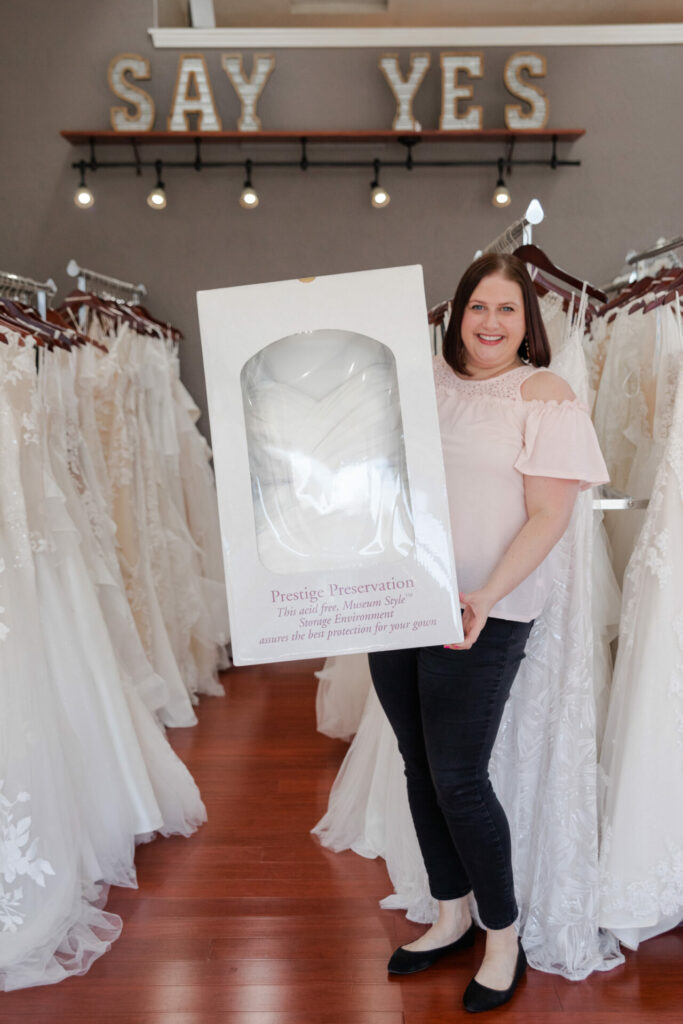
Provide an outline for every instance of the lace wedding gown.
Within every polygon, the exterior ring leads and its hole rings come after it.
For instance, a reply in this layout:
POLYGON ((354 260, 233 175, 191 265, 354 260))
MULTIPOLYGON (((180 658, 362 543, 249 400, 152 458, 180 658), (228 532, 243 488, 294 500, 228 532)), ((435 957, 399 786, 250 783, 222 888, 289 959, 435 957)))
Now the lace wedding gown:
POLYGON ((47 538, 30 527, 24 487, 27 458, 39 444, 33 393, 35 386, 35 353, 32 345, 10 337, 7 344, 0 344, 0 458, 4 478, 0 490, 0 991, 54 982, 73 974, 81 974, 119 937, 121 919, 102 910, 107 888, 96 884, 100 875, 91 844, 91 827, 81 788, 88 771, 57 694, 39 628, 41 614, 34 558, 49 547, 47 538))
MULTIPOLYGON (((596 698, 604 702, 608 664, 594 653, 594 637, 607 624, 594 625, 591 574, 595 536, 604 547, 604 534, 595 532, 590 491, 579 495, 569 528, 555 550, 555 582, 545 609, 535 624, 500 727, 490 767, 493 784, 509 818, 513 843, 513 862, 520 915, 518 926, 531 965, 575 980, 624 962, 615 939, 598 929, 598 890, 596 698)), ((431 897, 408 806, 403 767, 393 733, 375 695, 370 688, 355 738, 332 787, 327 813, 312 831, 332 850, 352 849, 365 857, 383 856, 395 891, 381 906, 406 909, 408 918, 425 923, 435 919, 436 906, 431 897)), ((550 331, 554 341, 552 369, 568 379, 580 399, 587 393, 586 369, 581 344, 583 311, 581 307, 576 317, 550 331)), ((369 681, 360 662, 353 673, 357 685, 364 688, 369 681)), ((559 311, 556 303, 544 311, 546 321, 559 311)))
POLYGON ((121 350, 107 355, 89 347, 70 351, 41 349, 38 375, 33 340, 13 337, 0 344, 0 859, 0 990, 50 983, 86 970, 120 933, 121 920, 102 911, 109 883, 135 886, 134 845, 157 834, 190 836, 207 816, 192 775, 170 747, 158 718, 195 721, 190 701, 195 692, 223 692, 214 679, 219 649, 228 621, 221 617, 220 561, 210 572, 207 563, 217 548, 210 516, 204 517, 213 494, 205 447, 197 442, 190 402, 174 375, 178 366, 156 338, 156 362, 138 346, 121 368, 121 350), (150 664, 137 624, 151 621, 143 604, 134 618, 121 569, 121 556, 132 522, 154 532, 158 547, 143 550, 142 566, 159 615, 150 625, 167 644, 160 674, 150 664), (173 645, 166 630, 174 620, 173 645))
POLYGON ((205 447, 189 434, 196 433, 185 392, 176 377, 178 361, 161 338, 139 336, 125 324, 111 335, 93 325, 91 332, 104 340, 110 352, 95 362, 93 387, 94 421, 88 416, 88 442, 100 447, 109 490, 111 517, 116 524, 117 556, 128 599, 146 655, 157 674, 165 680, 168 696, 158 713, 166 726, 187 726, 197 722, 192 706, 200 693, 223 694, 215 673, 218 666, 225 665, 222 649, 228 638, 227 612, 221 559, 214 560, 209 570, 205 565, 220 543, 215 498, 205 447), (210 535, 211 547, 203 546, 210 535), (176 427, 181 426, 180 441, 176 427))
POLYGON ((676 926, 683 918, 683 665, 683 562, 680 539, 683 535, 683 329, 672 308, 663 310, 668 338, 660 364, 652 445, 659 457, 652 460, 657 467, 646 517, 625 573, 621 630, 601 759, 604 787, 600 865, 600 924, 614 932, 625 945, 636 949, 639 942, 676 926))

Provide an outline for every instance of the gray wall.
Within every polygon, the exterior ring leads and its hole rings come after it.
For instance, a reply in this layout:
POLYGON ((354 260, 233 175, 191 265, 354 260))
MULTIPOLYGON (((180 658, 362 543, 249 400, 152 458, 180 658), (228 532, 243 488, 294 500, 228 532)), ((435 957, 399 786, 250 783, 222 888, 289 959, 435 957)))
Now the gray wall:
MULTIPOLYGON (((91 177, 97 204, 89 211, 76 210, 71 198, 78 178, 69 165, 82 154, 59 137, 60 129, 108 129, 111 97, 106 74, 110 58, 125 51, 149 56, 153 75, 150 89, 157 103, 157 128, 165 128, 178 59, 177 51, 155 51, 146 31, 152 20, 152 4, 137 1, 24 0, 3 5, 0 130, 0 268, 41 278, 53 275, 63 296, 73 283, 64 273, 68 259, 148 286, 150 309, 183 329, 182 372, 187 385, 203 407, 205 395, 194 295, 197 289, 412 263, 424 265, 429 304, 449 295, 473 253, 523 212, 531 196, 540 197, 548 216, 535 237, 556 262, 599 284, 620 271, 626 251, 683 231, 680 189, 683 143, 680 122, 683 75, 680 47, 545 48, 549 68, 545 88, 551 103, 551 127, 585 127, 587 136, 562 152, 582 160, 582 167, 561 169, 517 168, 509 182, 514 201, 505 211, 494 210, 489 200, 496 180, 494 169, 388 170, 382 178, 393 196, 389 208, 377 212, 369 206, 369 172, 259 170, 254 178, 262 199, 257 211, 242 211, 237 202, 243 175, 238 171, 167 171, 168 208, 161 214, 149 210, 143 199, 152 184, 150 171, 142 181, 130 171, 103 171, 91 177)), ((379 52, 364 50, 276 51, 276 68, 258 107, 265 129, 353 129, 390 127, 394 101, 377 67, 379 52)), ((494 48, 485 53, 485 79, 476 85, 476 101, 484 106, 484 127, 502 127, 506 97, 501 70, 510 50, 494 48)), ((220 51, 205 52, 224 129, 234 129, 240 105, 220 65, 220 51)), ((437 126, 440 101, 438 51, 417 99, 415 112, 425 128, 437 126)), ((455 155, 500 155, 497 146, 459 149, 455 155)), ((387 147, 362 154, 391 158, 395 151, 387 147)), ((102 149, 100 157, 124 156, 125 149, 102 149)), ((325 149, 332 158, 351 154, 325 149)), ((253 145, 239 150, 245 159, 253 145)))

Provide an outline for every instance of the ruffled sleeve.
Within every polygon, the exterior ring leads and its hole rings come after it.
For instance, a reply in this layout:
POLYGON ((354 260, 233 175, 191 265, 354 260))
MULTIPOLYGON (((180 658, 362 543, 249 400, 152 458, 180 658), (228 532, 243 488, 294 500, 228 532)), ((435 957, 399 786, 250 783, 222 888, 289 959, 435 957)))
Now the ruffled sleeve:
POLYGON ((514 466, 522 474, 555 478, 580 480, 582 490, 595 485, 609 482, 609 474, 600 449, 596 433, 586 406, 577 400, 559 402, 535 400, 527 403, 530 407, 526 422, 523 448, 514 466))

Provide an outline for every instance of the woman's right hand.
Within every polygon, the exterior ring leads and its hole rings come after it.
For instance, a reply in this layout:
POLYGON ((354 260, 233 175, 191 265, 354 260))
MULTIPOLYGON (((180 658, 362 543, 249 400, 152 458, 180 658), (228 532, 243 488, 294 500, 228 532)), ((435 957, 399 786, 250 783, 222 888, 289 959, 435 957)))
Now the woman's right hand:
POLYGON ((495 602, 486 591, 482 589, 468 594, 459 593, 460 601, 463 607, 462 619, 463 623, 464 638, 462 643, 443 645, 449 649, 460 650, 469 650, 477 640, 488 618, 491 609, 495 602))

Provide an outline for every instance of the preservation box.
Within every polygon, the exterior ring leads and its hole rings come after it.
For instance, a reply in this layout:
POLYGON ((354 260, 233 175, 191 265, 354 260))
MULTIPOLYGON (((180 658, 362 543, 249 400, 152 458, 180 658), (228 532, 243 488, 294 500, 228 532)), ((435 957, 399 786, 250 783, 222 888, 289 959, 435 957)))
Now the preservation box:
POLYGON ((234 662, 239 665, 458 642, 462 631, 434 389, 421 266, 413 266, 198 292, 198 304, 228 595, 234 662))

